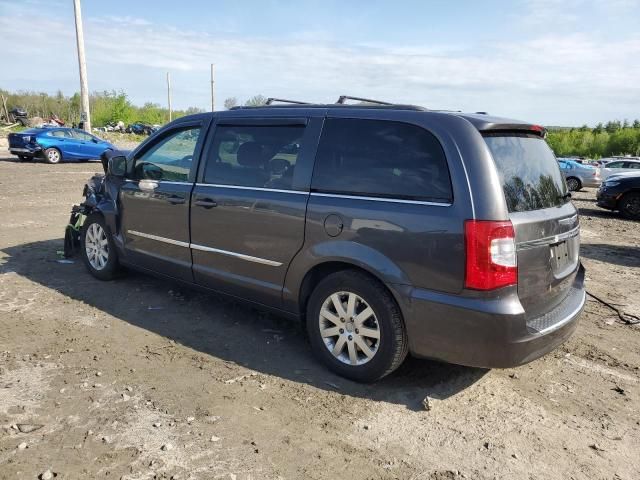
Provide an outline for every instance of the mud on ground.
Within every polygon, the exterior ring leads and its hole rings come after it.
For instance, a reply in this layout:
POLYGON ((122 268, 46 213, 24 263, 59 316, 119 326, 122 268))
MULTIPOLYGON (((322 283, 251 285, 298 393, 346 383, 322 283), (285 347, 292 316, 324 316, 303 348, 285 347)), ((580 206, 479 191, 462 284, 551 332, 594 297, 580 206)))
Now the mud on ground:
MULTIPOLYGON (((624 325, 610 309, 590 298, 576 334, 566 344, 548 356, 518 369, 488 371, 409 359, 399 371, 375 385, 357 385, 329 373, 314 360, 299 325, 211 295, 206 295, 134 272, 117 281, 105 283, 92 279, 79 261, 60 264, 63 230, 72 204, 78 202, 84 181, 101 167, 95 163, 51 165, 17 162, 0 152, 0 205, 0 478, 34 479, 48 470, 58 479, 153 479, 327 479, 640 479, 640 327, 624 325), (429 412, 421 404, 427 395, 431 401, 429 412)), ((584 190, 573 197, 582 214, 583 260, 588 270, 588 290, 630 314, 640 315, 640 225, 595 207, 595 190, 584 190)))

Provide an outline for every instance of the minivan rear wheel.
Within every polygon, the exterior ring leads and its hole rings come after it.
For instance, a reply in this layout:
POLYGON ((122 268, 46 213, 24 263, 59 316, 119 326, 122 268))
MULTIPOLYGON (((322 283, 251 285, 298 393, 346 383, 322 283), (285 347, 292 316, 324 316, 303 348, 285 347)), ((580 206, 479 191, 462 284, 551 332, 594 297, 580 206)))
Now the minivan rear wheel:
POLYGON ((629 219, 640 220, 640 193, 636 192, 630 192, 623 196, 619 203, 619 208, 621 213, 624 217, 629 219))
POLYGON ((330 275, 321 280, 313 291, 307 305, 307 331, 314 354, 330 369, 340 375, 359 382, 373 382, 394 371, 405 360, 408 350, 408 342, 403 320, 398 306, 391 294, 380 282, 366 274, 355 270, 345 270, 330 275))

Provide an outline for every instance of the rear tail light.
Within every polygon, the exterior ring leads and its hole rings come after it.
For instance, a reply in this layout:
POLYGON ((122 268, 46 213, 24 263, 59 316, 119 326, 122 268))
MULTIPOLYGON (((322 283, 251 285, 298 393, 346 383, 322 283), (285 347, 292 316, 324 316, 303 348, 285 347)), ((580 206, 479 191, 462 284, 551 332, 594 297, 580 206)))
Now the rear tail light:
POLYGON ((465 225, 466 266, 465 287, 470 289, 483 290, 490 290, 510 285, 517 284, 517 261, 514 230, 511 221, 496 221, 466 220, 465 225))

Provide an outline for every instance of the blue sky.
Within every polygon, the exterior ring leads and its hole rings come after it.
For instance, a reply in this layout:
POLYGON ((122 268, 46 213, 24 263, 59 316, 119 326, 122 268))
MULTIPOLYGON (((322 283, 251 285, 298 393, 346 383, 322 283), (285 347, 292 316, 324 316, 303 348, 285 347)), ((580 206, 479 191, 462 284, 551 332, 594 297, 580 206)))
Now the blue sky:
MULTIPOLYGON (((640 0, 421 1, 304 1, 248 1, 160 0, 154 1, 82 0, 90 90, 125 90, 134 103, 166 103, 165 74, 171 72, 175 107, 209 107, 209 63, 217 64, 217 105, 232 95, 243 101, 255 94, 332 103, 342 93, 439 108, 487 112, 553 125, 577 125, 609 120, 640 117, 640 0)), ((0 88, 72 93, 78 89, 72 0, 0 0, 0 88)))

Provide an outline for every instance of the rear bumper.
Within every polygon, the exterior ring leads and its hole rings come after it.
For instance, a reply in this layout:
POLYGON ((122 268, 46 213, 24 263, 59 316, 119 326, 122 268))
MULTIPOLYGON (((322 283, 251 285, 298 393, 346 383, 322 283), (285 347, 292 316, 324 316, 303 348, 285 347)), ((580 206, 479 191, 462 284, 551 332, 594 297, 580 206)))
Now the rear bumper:
POLYGON ((581 179, 583 187, 599 187, 601 184, 601 178, 587 177, 582 179, 581 179))
POLYGON ((566 341, 575 330, 586 299, 584 287, 584 269, 581 264, 572 286, 566 298, 557 306, 542 317, 527 319, 514 289, 506 295, 492 300, 464 298, 425 291, 420 289, 396 290, 400 295, 407 328, 411 353, 418 357, 435 359, 451 363, 484 368, 506 368, 518 366, 532 361, 548 353, 566 341))
POLYGON ((35 157, 41 153, 42 149, 40 146, 35 146, 28 145, 21 147, 9 147, 9 152, 14 155, 19 156, 35 157))

